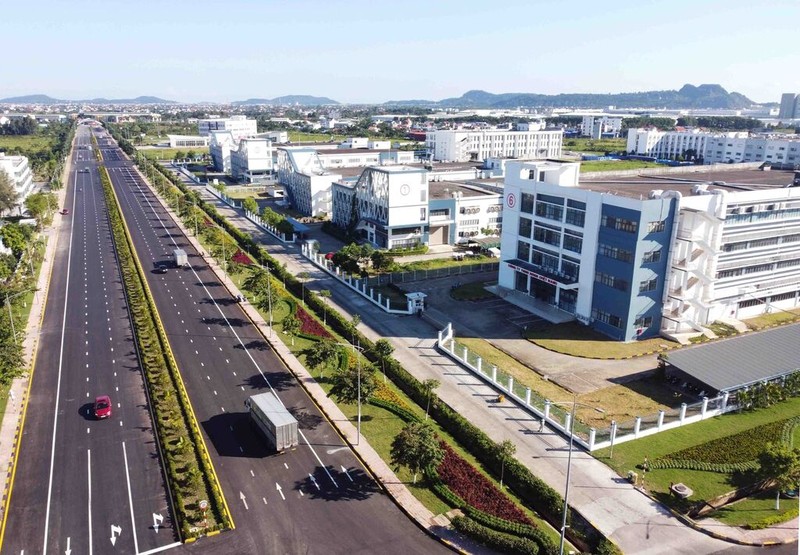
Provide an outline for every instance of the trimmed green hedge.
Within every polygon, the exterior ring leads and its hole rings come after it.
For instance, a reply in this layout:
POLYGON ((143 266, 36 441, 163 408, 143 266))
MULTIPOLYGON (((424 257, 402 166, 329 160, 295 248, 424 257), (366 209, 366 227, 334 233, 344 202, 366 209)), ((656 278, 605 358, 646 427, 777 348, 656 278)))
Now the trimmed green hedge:
MULTIPOLYGON (((460 532, 473 538, 489 548, 494 549, 506 554, 523 555, 537 555, 540 553, 539 546, 531 540, 527 538, 513 536, 496 531, 486 527, 467 517, 455 517, 452 521, 454 528, 460 532)), ((547 553, 556 553, 554 552, 544 552, 547 553)))
POLYGON ((800 512, 796 507, 784 513, 769 516, 755 522, 749 523, 744 525, 744 528, 751 530, 758 530, 771 527, 777 524, 784 523, 797 517, 800 512))

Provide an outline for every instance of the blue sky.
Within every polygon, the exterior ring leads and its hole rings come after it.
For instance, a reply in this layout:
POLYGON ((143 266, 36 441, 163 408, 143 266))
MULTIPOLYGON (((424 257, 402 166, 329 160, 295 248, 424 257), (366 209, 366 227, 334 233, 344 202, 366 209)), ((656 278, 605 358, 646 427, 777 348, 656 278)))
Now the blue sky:
POLYGON ((4 3, 2 12, 0 97, 39 93, 67 99, 100 97, 115 98, 153 95, 180 101, 225 101, 299 94, 326 96, 342 102, 381 102, 393 99, 442 99, 477 88, 493 92, 531 92, 551 94, 571 92, 607 93, 679 88, 684 84, 716 83, 761 102, 778 101, 782 92, 800 92, 800 47, 796 46, 799 0, 701 0, 559 1, 343 0, 169 0, 107 1, 19 0, 4 3))

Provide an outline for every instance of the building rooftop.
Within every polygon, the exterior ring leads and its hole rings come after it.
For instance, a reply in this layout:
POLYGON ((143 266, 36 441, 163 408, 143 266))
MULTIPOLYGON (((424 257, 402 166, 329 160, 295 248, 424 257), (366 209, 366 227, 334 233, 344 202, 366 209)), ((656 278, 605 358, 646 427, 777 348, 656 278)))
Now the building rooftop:
POLYGON ((451 198, 454 193, 461 193, 461 197, 479 197, 484 196, 497 195, 497 193, 493 193, 489 191, 483 190, 477 187, 454 181, 434 181, 429 183, 429 195, 430 199, 442 199, 451 198))
POLYGON ((800 341, 800 324, 792 324, 765 331, 717 341, 710 344, 688 348, 668 353, 668 363, 717 391, 728 391, 796 371, 798 367, 797 346, 800 341))
POLYGON ((757 169, 733 169, 718 171, 701 171, 684 173, 649 175, 643 174, 627 177, 605 177, 601 174, 588 176, 582 174, 579 183, 580 188, 635 198, 646 198, 651 190, 676 190, 685 196, 693 195, 692 188, 699 183, 707 183, 709 191, 717 189, 732 192, 736 192, 782 188, 793 182, 795 172, 778 170, 764 171, 757 169))

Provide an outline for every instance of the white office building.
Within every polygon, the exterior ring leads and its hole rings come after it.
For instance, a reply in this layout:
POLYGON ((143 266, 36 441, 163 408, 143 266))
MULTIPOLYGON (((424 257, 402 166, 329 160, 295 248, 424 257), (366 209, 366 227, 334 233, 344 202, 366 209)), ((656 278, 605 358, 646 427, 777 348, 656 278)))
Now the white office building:
POLYGON ((665 132, 652 129, 630 129, 628 134, 626 151, 630 153, 665 159, 680 159, 693 160, 700 159, 707 164, 720 163, 765 162, 775 164, 800 165, 800 136, 751 136, 745 132, 710 133, 697 130, 674 132, 665 132))
POLYGON ((529 159, 559 158, 562 152, 563 132, 559 130, 543 131, 519 131, 493 129, 489 130, 439 130, 426 132, 426 147, 435 160, 452 162, 479 161, 492 157, 509 157, 529 159))
POLYGON ((622 122, 623 118, 619 116, 597 115, 584 115, 582 120, 581 129, 581 135, 595 139, 599 139, 603 137, 610 137, 615 138, 619 137, 622 129, 622 122))
POLYGON ((247 117, 242 115, 236 115, 228 118, 214 117, 206 119, 201 119, 197 121, 198 129, 198 135, 207 136, 216 131, 226 131, 231 133, 236 140, 247 137, 253 136, 257 134, 257 124, 256 120, 247 119, 247 117))
POLYGON ((273 155, 271 142, 266 139, 251 139, 240 139, 237 149, 230 150, 230 174, 234 179, 248 183, 252 183, 261 179, 272 173, 273 167, 273 155))
POLYGON ((277 151, 277 160, 275 168, 278 181, 285 189, 287 198, 294 209, 305 215, 316 216, 331 213, 331 185, 342 178, 341 174, 333 173, 324 168, 315 149, 304 147, 279 147, 277 151))
POLYGON ((346 168, 387 165, 410 164, 414 162, 414 151, 358 149, 345 149, 323 150, 317 151, 318 158, 323 168, 327 169, 346 168))
POLYGON ((231 171, 231 151, 237 148, 235 139, 232 133, 228 131, 212 131, 209 150, 215 170, 229 174, 231 171))
POLYGON ((367 167, 355 183, 337 182, 333 184, 333 208, 332 221, 337 226, 361 233, 367 241, 381 248, 399 248, 412 247, 424 242, 428 226, 428 187, 427 170, 403 166, 367 167))
POLYGON ((24 156, 10 155, 0 152, 0 171, 4 172, 8 175, 17 195, 16 201, 21 211, 25 200, 33 191, 33 174, 29 165, 28 158, 24 156))
POLYGON ((209 136, 197 136, 175 135, 167 135, 170 148, 206 148, 209 146, 210 138, 209 136))

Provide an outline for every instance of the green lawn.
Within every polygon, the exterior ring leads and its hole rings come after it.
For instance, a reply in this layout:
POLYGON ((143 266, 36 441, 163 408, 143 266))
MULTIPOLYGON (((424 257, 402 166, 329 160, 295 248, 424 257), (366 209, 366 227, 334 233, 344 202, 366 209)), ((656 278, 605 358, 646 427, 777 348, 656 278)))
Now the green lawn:
POLYGON ((199 155, 203 154, 208 155, 209 153, 209 148, 198 147, 189 149, 187 148, 177 149, 169 148, 147 149, 139 149, 137 150, 150 160, 173 160, 178 152, 188 153, 189 151, 193 151, 199 155))
MULTIPOLYGON (((496 262, 496 259, 491 259, 481 255, 477 255, 460 261, 449 258, 433 258, 405 263, 398 263, 396 271, 430 270, 450 267, 467 266, 490 262, 496 262)), ((394 261, 401 260, 401 258, 394 261)))
POLYGON ((759 521, 767 517, 772 517, 776 515, 786 515, 788 519, 791 513, 796 513, 798 501, 782 498, 779 504, 779 510, 775 509, 776 494, 774 490, 762 492, 755 496, 741 500, 718 510, 708 516, 714 518, 730 526, 741 526, 759 521))
POLYGON ((770 313, 761 315, 750 319, 744 320, 745 324, 752 330, 758 330, 780 324, 795 322, 800 320, 800 309, 795 309, 790 311, 776 310, 770 313))
POLYGON ((331 142, 338 143, 344 141, 347 136, 339 134, 317 133, 308 133, 296 131, 288 131, 289 138, 290 142, 296 143, 299 142, 315 142, 324 143, 331 142))
POLYGON ((18 135, 10 136, 0 135, 0 151, 18 148, 27 151, 38 151, 51 150, 55 143, 55 138, 49 136, 37 135, 18 135))
POLYGON ((625 151, 627 142, 626 138, 610 139, 601 139, 597 140, 588 138, 569 138, 564 140, 563 145, 563 150, 580 152, 605 154, 607 152, 618 152, 625 151))
MULTIPOLYGON (((626 476, 630 469, 642 474, 637 468, 647 456, 651 461, 694 446, 701 445, 715 439, 728 436, 769 423, 787 419, 800 415, 800 398, 793 398, 768 408, 725 415, 614 446, 613 458, 609 458, 612 451, 607 447, 591 454, 609 465, 621 476, 626 476)), ((662 501, 678 509, 684 509, 690 504, 726 493, 750 482, 747 476, 739 476, 732 474, 674 469, 655 469, 646 474, 646 488, 662 501), (671 482, 682 482, 695 491, 694 495, 686 502, 681 502, 670 495, 668 489, 671 482)), ((737 511, 739 506, 746 510, 750 505, 738 503, 729 507, 728 512, 737 511)))
POLYGON ((570 322, 564 324, 543 326, 528 329, 525 333, 525 337, 532 342, 546 349, 557 352, 579 357, 601 359, 617 359, 664 351, 680 346, 664 338, 658 338, 646 339, 627 343, 614 340, 588 327, 575 322, 570 322))
POLYGON ((656 163, 637 160, 599 160, 595 161, 581 161, 580 173, 590 173, 640 169, 651 168, 662 168, 667 167, 656 163))

